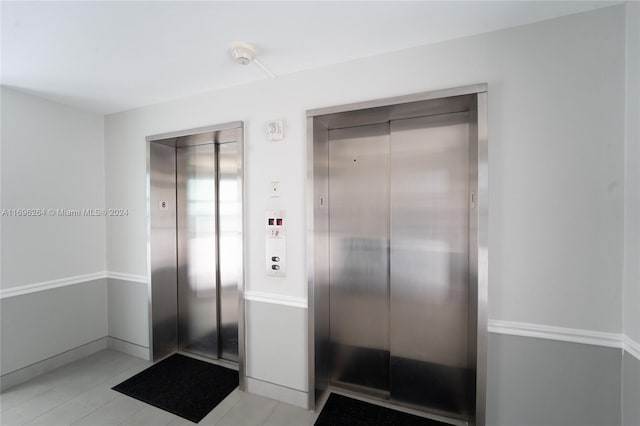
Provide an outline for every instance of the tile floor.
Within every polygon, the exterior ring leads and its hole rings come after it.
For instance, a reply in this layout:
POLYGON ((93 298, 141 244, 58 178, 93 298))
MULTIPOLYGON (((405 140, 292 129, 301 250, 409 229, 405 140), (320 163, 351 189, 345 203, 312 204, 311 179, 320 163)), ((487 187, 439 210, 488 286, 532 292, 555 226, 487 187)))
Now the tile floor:
MULTIPOLYGON (((25 425, 41 425, 45 426, 76 425, 96 426, 101 425, 147 425, 152 426, 173 425, 193 425, 192 422, 109 389, 113 386, 147 368, 151 363, 114 351, 106 350, 52 371, 0 394, 0 426, 25 425)), ((201 421, 199 425, 238 426, 267 425, 272 426, 302 426, 313 425, 318 414, 264 397, 242 392, 236 389, 201 421)))

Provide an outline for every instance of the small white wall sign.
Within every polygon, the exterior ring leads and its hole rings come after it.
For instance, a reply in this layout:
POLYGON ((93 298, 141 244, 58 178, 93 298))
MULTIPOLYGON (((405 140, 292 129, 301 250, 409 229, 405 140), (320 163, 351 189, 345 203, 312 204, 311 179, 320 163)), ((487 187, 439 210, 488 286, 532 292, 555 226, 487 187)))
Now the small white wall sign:
POLYGON ((281 141, 284 137, 283 120, 275 120, 267 123, 267 139, 270 141, 281 141))

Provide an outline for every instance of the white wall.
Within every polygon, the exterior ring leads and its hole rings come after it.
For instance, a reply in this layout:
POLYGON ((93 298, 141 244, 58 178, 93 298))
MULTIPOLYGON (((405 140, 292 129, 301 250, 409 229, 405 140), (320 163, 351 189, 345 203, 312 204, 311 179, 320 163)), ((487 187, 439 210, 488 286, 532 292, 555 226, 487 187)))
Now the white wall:
MULTIPOLYGON (((490 318, 621 333, 622 227, 623 207, 624 27, 623 7, 614 7, 590 13, 337 65, 108 116, 106 120, 107 200, 108 206, 129 208, 131 215, 122 221, 108 221, 108 270, 144 275, 146 266, 145 219, 145 135, 236 120, 245 120, 247 151, 246 161, 249 213, 247 290, 306 297, 304 242, 305 109, 480 82, 489 82, 490 182, 490 318), (285 279, 266 277, 263 272, 263 209, 285 207, 289 220, 289 272, 285 279), (287 136, 284 142, 269 145, 264 138, 264 123, 273 118, 285 118, 287 136), (283 197, 277 202, 269 198, 268 185, 273 179, 282 182, 283 197)), ((294 366, 305 354, 306 341, 299 339, 299 351, 282 355, 294 366)), ((269 330, 251 330, 248 335, 268 334, 269 330)), ((269 376, 271 372, 253 371, 256 376, 269 376)), ((251 341, 247 342, 249 358, 253 357, 251 341)), ((305 369, 292 373, 306 378, 305 369)))
POLYGON ((148 319, 148 313, 147 309, 140 309, 141 306, 145 306, 148 302, 147 283, 134 282, 118 279, 107 278, 107 300, 108 324, 108 335, 124 342, 131 343, 148 348, 149 344, 148 319))
POLYGON ((640 401, 640 360, 630 354, 625 352, 622 359, 622 426, 635 426, 640 425, 640 406, 637 401, 640 401))
POLYGON ((300 391, 307 392, 306 361, 306 310, 298 307, 285 306, 255 301, 246 301, 246 316, 247 340, 250 346, 247 361, 247 375, 268 382, 277 384, 300 391), (306 374, 299 374, 302 370, 306 374))
MULTIPOLYGON (((500 334, 490 334, 489 339, 487 414, 486 424, 490 426, 571 426, 608 426, 621 425, 621 354, 619 349, 500 334)), ((638 426, 637 422, 628 426, 638 426)))
POLYGON ((624 245, 625 249, 624 278, 624 333, 635 341, 640 343, 640 77, 640 2, 630 2, 626 4, 627 11, 626 30, 627 36, 626 57, 626 127, 625 178, 625 222, 624 245))
MULTIPOLYGON (((640 76, 640 2, 629 2, 625 5, 627 9, 626 30, 626 102, 625 187, 624 277, 623 290, 623 319, 624 333, 637 347, 640 343, 640 76)), ((622 425, 631 426, 640 424, 640 360, 636 352, 636 357, 627 352, 623 355, 622 374, 622 425)))
MULTIPOLYGON (((2 128, 1 133, 1 209, 24 208, 53 209, 104 208, 104 119, 102 115, 78 110, 10 89, 2 86, 0 98, 2 128)), ((18 217, 2 216, 2 231, 1 288, 6 288, 105 271, 105 219, 101 217, 18 217)))
MULTIPOLYGON (((237 120, 245 121, 248 221, 248 291, 306 299, 305 247, 306 109, 482 82, 489 82, 490 181, 490 318, 625 334, 640 341, 640 230, 637 219, 640 208, 640 148, 638 6, 637 2, 579 15, 359 60, 111 115, 107 119, 2 87, 1 97, 2 147, 2 208, 128 208, 128 218, 2 218, 2 289, 106 270, 135 277, 146 274, 145 199, 145 135, 237 120), (286 279, 264 276, 263 211, 268 208, 287 208, 289 269, 286 279), (277 117, 285 120, 286 139, 278 144, 265 142, 265 123, 277 117), (283 196, 277 201, 269 197, 268 184, 280 180, 283 196)), ((104 336, 108 333, 122 341, 149 346, 145 284, 126 279, 91 282, 2 300, 2 374, 104 336)), ((248 375, 299 391, 306 391, 306 314, 303 308, 253 301, 247 304, 248 375)), ((598 369, 600 362, 595 362, 584 370, 598 369)))
MULTIPOLYGON (((105 272, 105 221, 103 217, 57 217, 48 215, 41 217, 20 217, 2 216, 1 296, 0 307, 1 338, 0 369, 3 387, 9 382, 16 383, 19 378, 27 379, 34 374, 59 365, 63 357, 67 362, 75 358, 68 351, 83 347, 79 352, 86 354, 86 345, 107 337, 106 286, 104 278, 94 279, 105 272), (7 295, 20 287, 32 285, 39 289, 47 288, 53 280, 76 284, 18 295, 7 295)), ((0 93, 2 127, 1 132, 1 209, 75 209, 104 207, 104 116, 74 109, 34 96, 3 87, 0 93)))
MULTIPOLYGON (((144 275, 146 266, 145 215, 145 135, 237 120, 245 120, 249 230, 247 290, 301 297, 306 297, 305 254, 305 109, 482 82, 489 83, 490 183, 490 318, 619 333, 622 329, 621 307, 624 155, 624 7, 612 7, 589 13, 350 62, 107 116, 106 121, 107 204, 131 209, 129 218, 107 222, 108 240, 107 256, 108 270, 144 275), (264 276, 263 210, 275 207, 286 208, 289 220, 288 245, 288 276, 283 279, 264 276), (284 118, 287 138, 281 143, 266 143, 264 136, 265 123, 273 118, 284 118), (268 185, 271 180, 281 181, 283 197, 277 201, 269 198, 268 185)), ((299 339, 299 352, 282 355, 297 366, 299 357, 304 357, 305 339, 299 339)), ((251 358, 252 342, 248 341, 248 353, 251 358)), ((306 370, 294 373, 306 377, 306 370)))
POLYGON ((105 278, 93 281, 2 299, 0 305, 2 324, 0 374, 4 375, 53 357, 103 338, 107 336, 107 320, 105 278))

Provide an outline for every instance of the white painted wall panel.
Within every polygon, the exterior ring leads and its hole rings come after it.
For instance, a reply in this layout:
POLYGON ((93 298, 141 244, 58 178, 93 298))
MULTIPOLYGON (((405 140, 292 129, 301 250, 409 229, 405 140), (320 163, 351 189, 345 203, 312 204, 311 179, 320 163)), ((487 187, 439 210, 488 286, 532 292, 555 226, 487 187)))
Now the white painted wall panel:
POLYGON ((247 353, 246 372, 247 376, 301 391, 307 392, 307 382, 306 345, 302 346, 299 342, 306 342, 307 327, 306 318, 306 309, 253 301, 247 301, 246 313, 247 321, 247 346, 252 349, 247 353))
POLYGON ((637 403, 640 401, 640 359, 634 357, 627 353, 624 353, 622 359, 622 426, 635 426, 640 425, 640 404, 637 403))
POLYGON ((7 298, 0 300, 0 317, 1 321, 0 344, 0 374, 3 375, 107 336, 106 285, 105 278, 93 281, 7 298))
MULTIPOLYGON (((100 115, 75 109, 3 87, 1 93, 1 209, 23 208, 40 209, 104 209, 104 117, 100 115)), ((105 217, 47 217, 20 217, 2 216, 1 221, 2 228, 1 287, 5 288, 105 271, 105 217)))
POLYGON ((618 349, 524 337, 490 334, 489 338, 486 424, 494 426, 512 426, 517 425, 582 426, 620 425, 621 378, 619 373, 622 360, 618 349))
POLYGON ((140 283, 108 278, 107 281, 107 290, 108 336, 144 347, 149 348, 148 310, 145 308, 148 301, 148 287, 146 283, 140 283))

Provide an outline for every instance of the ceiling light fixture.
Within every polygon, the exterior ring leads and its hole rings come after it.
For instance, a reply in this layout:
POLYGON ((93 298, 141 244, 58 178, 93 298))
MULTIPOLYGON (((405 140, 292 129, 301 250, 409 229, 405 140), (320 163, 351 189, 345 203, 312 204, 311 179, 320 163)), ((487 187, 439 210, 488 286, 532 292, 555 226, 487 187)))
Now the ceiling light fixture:
POLYGON ((229 47, 229 51, 231 55, 239 64, 243 65, 247 65, 253 62, 261 68, 268 76, 272 78, 276 78, 276 75, 263 64, 256 58, 256 49, 253 45, 243 42, 236 42, 229 47))

